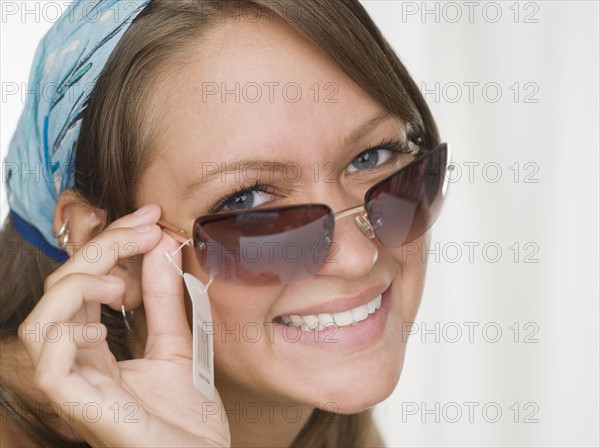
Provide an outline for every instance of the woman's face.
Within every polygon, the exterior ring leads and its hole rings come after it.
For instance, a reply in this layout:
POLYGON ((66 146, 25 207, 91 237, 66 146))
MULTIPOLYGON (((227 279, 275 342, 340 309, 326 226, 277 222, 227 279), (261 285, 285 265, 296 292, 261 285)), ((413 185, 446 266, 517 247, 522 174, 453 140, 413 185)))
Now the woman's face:
MULTIPOLYGON (((275 21, 251 23, 243 20, 223 25, 195 48, 187 65, 173 73, 163 82, 155 104, 161 114, 157 155, 141 179, 138 201, 161 204, 164 219, 190 233, 195 219, 222 205, 222 210, 244 210, 264 204, 270 206, 322 202, 337 211, 361 204, 369 187, 398 169, 408 156, 386 149, 367 150, 405 137, 403 122, 395 118, 382 116, 383 108, 328 59, 323 53, 284 24, 275 21), (254 167, 209 176, 217 168, 247 160, 260 161, 262 171, 254 167), (235 195, 240 187, 253 187, 257 178, 267 185, 267 193, 260 190, 235 195), (273 162, 283 162, 291 170, 281 173, 273 162)), ((335 251, 316 275, 286 285, 253 287, 213 282, 209 290, 215 327, 215 373, 218 390, 243 391, 267 401, 292 401, 304 405, 315 405, 345 413, 357 412, 385 399, 397 385, 405 350, 405 323, 413 321, 421 296, 425 270, 422 244, 427 241, 425 236, 404 248, 390 249, 367 237, 350 216, 336 221, 333 245, 335 251), (280 316, 334 314, 365 306, 383 292, 381 307, 359 323, 315 331, 305 331, 280 324, 280 316)), ((184 248, 184 269, 204 282, 208 280, 190 247, 184 248)))

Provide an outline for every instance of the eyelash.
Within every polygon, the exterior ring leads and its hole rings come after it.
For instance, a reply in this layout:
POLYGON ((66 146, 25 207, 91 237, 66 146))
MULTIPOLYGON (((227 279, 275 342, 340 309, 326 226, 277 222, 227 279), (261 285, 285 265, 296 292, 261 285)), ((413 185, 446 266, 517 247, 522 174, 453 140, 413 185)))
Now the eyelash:
POLYGON ((374 145, 369 147, 362 152, 356 157, 358 157, 366 152, 370 151, 374 149, 386 149, 396 153, 411 155, 415 155, 418 151, 418 147, 412 150, 411 150, 409 142, 400 139, 396 140, 387 140, 383 139, 379 145, 374 145))
POLYGON ((214 205, 209 208, 209 213, 214 214, 218 213, 225 205, 229 201, 241 195, 246 194, 250 194, 255 191, 258 191, 269 194, 275 194, 274 192, 268 185, 264 184, 257 180, 253 185, 245 187, 239 187, 232 193, 226 196, 221 199, 214 205))
MULTIPOLYGON (((273 189, 257 180, 252 186, 243 186, 237 187, 235 191, 221 199, 208 210, 210 214, 215 214, 222 210, 225 204, 239 196, 257 191, 269 194, 275 194, 273 189)), ((410 146, 407 141, 399 139, 397 140, 387 140, 383 139, 381 143, 377 145, 370 146, 355 157, 356 158, 369 151, 376 149, 380 149, 389 150, 393 152, 401 154, 414 155, 417 151, 410 149, 410 146)), ((362 171, 372 171, 373 169, 361 170, 362 171)))

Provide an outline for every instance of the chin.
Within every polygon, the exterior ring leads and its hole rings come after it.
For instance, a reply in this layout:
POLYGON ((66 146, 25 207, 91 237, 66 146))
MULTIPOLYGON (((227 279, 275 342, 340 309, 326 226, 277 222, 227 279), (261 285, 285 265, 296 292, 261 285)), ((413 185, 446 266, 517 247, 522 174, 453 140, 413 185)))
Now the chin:
POLYGON ((380 403, 389 397, 394 390, 398 382, 397 378, 384 381, 380 381, 376 384, 365 384, 364 380, 353 384, 348 388, 343 391, 332 391, 325 400, 320 400, 323 402, 317 402, 322 409, 342 414, 353 414, 361 412, 380 403))
POLYGON ((334 371, 320 371, 318 377, 312 378, 304 383, 311 388, 307 393, 311 400, 308 404, 315 406, 324 410, 344 414, 354 414, 365 410, 385 400, 392 394, 398 383, 402 368, 402 359, 398 360, 394 356, 395 360, 387 360, 380 362, 371 362, 367 360, 362 361, 356 360, 353 366, 349 368, 341 368, 334 371))

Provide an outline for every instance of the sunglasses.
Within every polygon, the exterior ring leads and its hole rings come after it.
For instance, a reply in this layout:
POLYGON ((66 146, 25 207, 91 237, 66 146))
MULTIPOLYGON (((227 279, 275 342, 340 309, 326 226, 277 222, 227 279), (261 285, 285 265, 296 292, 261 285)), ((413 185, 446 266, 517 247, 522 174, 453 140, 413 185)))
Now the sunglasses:
MULTIPOLYGON (((204 271, 216 280, 231 284, 255 286, 266 286, 290 283, 316 274, 326 261, 332 249, 335 223, 338 219, 354 215, 355 222, 369 240, 375 238, 385 247, 395 248, 416 240, 430 228, 439 216, 448 185, 446 177, 450 156, 450 148, 445 142, 433 149, 426 152, 398 171, 369 188, 364 197, 364 204, 335 213, 326 204, 306 204, 228 212, 216 215, 203 216, 196 219, 193 226, 192 239, 197 258, 204 271)), ((175 228, 162 220, 158 224, 187 239, 186 232, 175 228)))

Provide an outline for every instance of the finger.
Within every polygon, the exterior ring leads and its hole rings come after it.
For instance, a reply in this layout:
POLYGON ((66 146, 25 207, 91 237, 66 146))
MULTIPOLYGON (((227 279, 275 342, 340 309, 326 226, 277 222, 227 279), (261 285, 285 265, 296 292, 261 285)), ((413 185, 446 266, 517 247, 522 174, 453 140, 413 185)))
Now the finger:
MULTIPOLYGON (((70 416, 70 422, 84 430, 84 434, 88 434, 91 428, 84 412, 74 413, 68 405, 85 406, 92 405, 101 411, 96 414, 99 419, 103 414, 111 415, 108 411, 111 405, 117 401, 128 402, 132 401, 132 397, 123 390, 115 381, 119 377, 115 370, 116 362, 106 343, 94 351, 101 369, 91 366, 80 366, 76 360, 81 353, 85 351, 77 339, 60 338, 54 343, 48 343, 44 344, 35 373, 34 381, 36 386, 54 403, 61 408, 64 414, 70 416)), ((95 431, 115 431, 113 419, 100 419, 93 421, 95 431)), ((106 329, 103 325, 103 342, 106 337, 106 329)))
POLYGON ((64 322, 64 323, 52 325, 48 330, 38 360, 36 368, 42 372, 49 373, 55 377, 67 375, 73 368, 76 359, 83 353, 88 353, 95 349, 99 348, 106 340, 108 333, 106 326, 100 323, 92 323, 84 325, 72 325, 72 322, 64 322))
POLYGON ((130 215, 116 221, 103 232, 77 250, 70 259, 47 278, 44 287, 47 292, 60 278, 74 272, 87 272, 91 274, 101 275, 106 274, 112 269, 119 260, 147 252, 158 243, 161 234, 159 226, 155 224, 160 216, 160 208, 156 206, 150 206, 147 212, 142 216, 130 215))
POLYGON ((57 326, 59 334, 54 328, 48 332, 48 338, 46 342, 41 344, 37 360, 34 380, 36 385, 51 399, 62 398, 58 396, 68 391, 72 394, 75 390, 89 397, 96 393, 91 385, 77 374, 71 374, 78 349, 77 345, 72 337, 63 337, 68 330, 66 326, 57 326))
POLYGON ((19 336, 34 364, 37 364, 42 347, 48 340, 48 332, 54 326, 69 322, 73 325, 83 325, 88 322, 74 320, 77 315, 80 319, 82 307, 87 303, 110 303, 122 295, 125 285, 121 279, 114 277, 101 277, 88 274, 79 273, 68 275, 59 280, 56 285, 41 298, 38 304, 19 327, 19 336))
MULTIPOLYGON (((164 232, 160 241, 153 250, 146 254, 142 263, 142 292, 148 332, 147 342, 145 351, 147 356, 164 359, 170 356, 184 356, 189 357, 189 351, 191 347, 191 334, 188 323, 185 307, 183 291, 183 280, 176 270, 165 258, 164 254, 168 251, 173 253, 180 245, 164 232)), ((172 257, 177 264, 181 268, 181 252, 172 257)))
POLYGON ((105 341, 108 334, 107 328, 104 324, 97 322, 93 322, 78 326, 74 332, 74 337, 73 339, 75 343, 80 350, 91 350, 97 348, 105 341))

